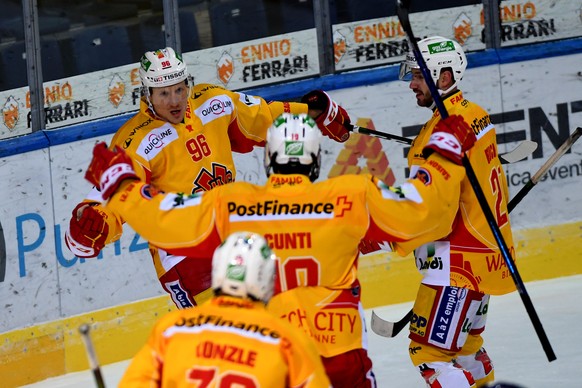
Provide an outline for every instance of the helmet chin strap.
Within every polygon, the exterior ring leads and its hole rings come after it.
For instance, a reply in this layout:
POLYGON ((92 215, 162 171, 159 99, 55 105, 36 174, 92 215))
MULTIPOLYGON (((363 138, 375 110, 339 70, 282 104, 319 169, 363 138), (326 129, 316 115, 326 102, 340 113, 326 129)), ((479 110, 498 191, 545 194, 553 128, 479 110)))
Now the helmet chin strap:
MULTIPOLYGON (((457 85, 458 82, 456 80, 448 89, 444 90, 437 88, 437 90, 440 96, 443 97, 447 96, 449 93, 456 89, 457 85)), ((428 108, 433 111, 436 107, 436 104, 433 98, 433 101, 429 107, 428 108)))
POLYGON ((157 114, 155 110, 152 101, 151 103, 149 88, 144 86, 144 95, 146 99, 149 109, 151 110, 154 116, 160 118, 157 114))
POLYGON ((444 90, 438 89, 438 93, 442 96, 446 96, 447 95, 457 87, 457 82, 455 81, 448 89, 444 90))

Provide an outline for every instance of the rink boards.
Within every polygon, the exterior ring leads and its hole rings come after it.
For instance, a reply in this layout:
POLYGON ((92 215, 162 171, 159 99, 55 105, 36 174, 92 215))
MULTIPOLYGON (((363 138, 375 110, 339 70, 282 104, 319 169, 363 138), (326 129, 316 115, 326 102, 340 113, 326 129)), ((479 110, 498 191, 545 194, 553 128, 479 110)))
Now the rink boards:
MULTIPOLYGON (((3 302, 3 313, 0 317, 0 373, 6 386, 18 385, 89 367, 76 329, 81 322, 92 323, 94 340, 101 363, 108 363, 128 358, 138 349, 157 317, 172 308, 157 282, 145 242, 128 227, 120 242, 105 249, 101 258, 93 260, 77 260, 64 246, 62 238, 72 209, 91 187, 83 178, 95 141, 111 139, 109 134, 89 138, 81 136, 87 128, 72 128, 44 133, 48 145, 0 158, 0 220, 5 247, 0 263, 0 297, 3 302), (77 135, 83 140, 51 141, 61 133, 77 135)), ((535 140, 541 146, 526 160, 505 167, 512 198, 578 125, 582 125, 582 108, 577 71, 582 54, 564 56, 469 69, 462 85, 466 97, 479 103, 492 114, 500 135, 499 152, 507 152, 523 139, 535 140)), ((512 215, 522 278, 536 280, 582 273, 581 254, 578 248, 582 216, 580 187, 582 143, 576 143, 571 152, 563 156, 546 176, 516 208, 512 215)), ((430 112, 415 106, 413 94, 404 82, 386 82, 329 91, 360 125, 404 136, 413 136, 414 130, 428 118, 430 112)), ((354 136, 344 145, 325 140, 321 177, 375 171, 388 183, 402 182, 406 165, 404 145, 363 136, 354 136)), ((413 300, 419 280, 412 259, 376 253, 360 260, 360 275, 363 285, 363 300, 365 308, 413 300)), ((237 179, 260 183, 264 182, 262 149, 235 158, 239 169, 237 179)))
MULTIPOLYGON (((16 386, 30 383, 49 377, 89 368, 84 346, 78 333, 78 327, 83 323, 91 323, 91 334, 100 364, 107 364, 131 358, 143 343, 157 318, 175 307, 166 295, 149 299, 78 315, 51 322, 13 331, 0 335, 2 347, 0 370, 4 386, 16 386)), ((519 270, 524 281, 542 280, 582 273, 579 250, 580 233, 582 222, 536 229, 518 231, 515 236, 520 255, 519 270)), ((361 258, 359 270, 362 285, 363 305, 367 308, 412 301, 420 278, 410 256, 404 258, 387 254, 371 254, 361 258)))

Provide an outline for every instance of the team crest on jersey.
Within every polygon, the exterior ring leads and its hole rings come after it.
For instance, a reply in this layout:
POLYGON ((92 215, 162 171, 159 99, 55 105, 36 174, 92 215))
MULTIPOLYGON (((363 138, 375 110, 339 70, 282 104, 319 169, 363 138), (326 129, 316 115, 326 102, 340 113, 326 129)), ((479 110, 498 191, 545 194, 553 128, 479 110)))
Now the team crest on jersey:
POLYGON ((151 199, 155 196, 159 194, 163 193, 163 191, 159 190, 153 186, 149 185, 143 185, 141 189, 141 196, 147 199, 151 199))
POLYGON ((413 178, 416 179, 420 180, 422 182, 427 186, 432 182, 432 178, 430 174, 427 170, 423 168, 419 168, 419 169, 413 178))
POLYGON ((137 149, 137 154, 147 160, 151 160, 165 148, 169 144, 178 138, 178 134, 175 128, 168 123, 160 127, 154 129, 144 136, 137 149))
POLYGON ((192 193, 202 192, 207 191, 213 188, 234 181, 233 172, 223 165, 218 163, 212 163, 212 171, 202 168, 200 172, 196 178, 194 182, 194 187, 192 193))

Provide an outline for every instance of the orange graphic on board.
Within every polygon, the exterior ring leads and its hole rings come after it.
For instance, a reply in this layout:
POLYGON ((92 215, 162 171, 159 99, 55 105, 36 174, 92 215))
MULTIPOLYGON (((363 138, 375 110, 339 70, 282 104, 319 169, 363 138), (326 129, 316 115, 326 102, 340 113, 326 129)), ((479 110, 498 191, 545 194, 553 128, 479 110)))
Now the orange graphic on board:
POLYGON ((226 86, 232 77, 234 72, 234 61, 232 57, 228 53, 224 52, 219 60, 217 64, 217 71, 218 79, 226 86))
MULTIPOLYGON (((330 170, 328 177, 332 177, 347 174, 354 174, 359 175, 369 173, 376 177, 388 185, 394 184, 395 180, 394 174, 390 167, 388 158, 382 147, 381 141, 375 137, 352 133, 349 139, 344 144, 344 148, 339 153, 334 164, 330 170), (360 166, 359 161, 365 158, 365 166, 360 166)), ((359 118, 356 125, 371 129, 375 129, 374 125, 371 119, 359 118)))
POLYGON ((465 13, 461 13, 457 18, 453 24, 453 31, 455 39, 459 42, 459 44, 463 45, 471 35, 473 31, 472 30, 472 21, 465 13))
POLYGON ((122 78, 116 73, 111 80, 108 87, 108 99, 111 104, 116 108, 119 106, 125 94, 125 84, 122 78))
POLYGON ((334 55, 335 63, 338 64, 344 55, 347 51, 347 47, 346 38, 340 33, 336 31, 336 33, 334 33, 334 55))
POLYGON ((5 125, 9 130, 13 130, 16 126, 18 122, 19 118, 19 108, 18 103, 14 97, 10 96, 6 101, 2 109, 3 121, 5 125))

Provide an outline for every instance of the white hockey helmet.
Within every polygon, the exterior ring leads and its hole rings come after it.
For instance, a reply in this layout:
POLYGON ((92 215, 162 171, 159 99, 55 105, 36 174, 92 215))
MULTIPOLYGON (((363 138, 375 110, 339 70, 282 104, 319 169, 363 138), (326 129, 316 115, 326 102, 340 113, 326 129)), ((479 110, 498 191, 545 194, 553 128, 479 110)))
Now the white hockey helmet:
POLYGON ((171 46, 153 51, 148 51, 141 57, 139 73, 142 84, 146 89, 152 87, 163 87, 170 86, 189 79, 186 65, 180 54, 175 52, 171 46))
POLYGON ((313 119, 306 114, 298 114, 282 113, 274 122, 268 130, 265 148, 265 167, 267 176, 271 176, 271 168, 275 173, 288 174, 297 173, 305 175, 309 177, 311 181, 315 181, 319 175, 321 160, 320 144, 321 132, 313 119))
MULTIPOLYGON (((433 80, 436 85, 442 69, 451 68, 455 83, 446 92, 457 86, 457 84, 463 77, 467 64, 467 60, 463 49, 456 41, 438 36, 432 36, 419 41, 418 46, 421 53, 433 80)), ((412 50, 410 50, 405 59, 400 66, 399 79, 409 81, 412 69, 420 69, 412 50)))
POLYGON ((212 263, 212 289, 216 292, 227 295, 261 301, 267 303, 273 295, 276 265, 276 256, 269 247, 265 238, 256 233, 246 232, 236 232, 227 237, 214 253, 212 263))

